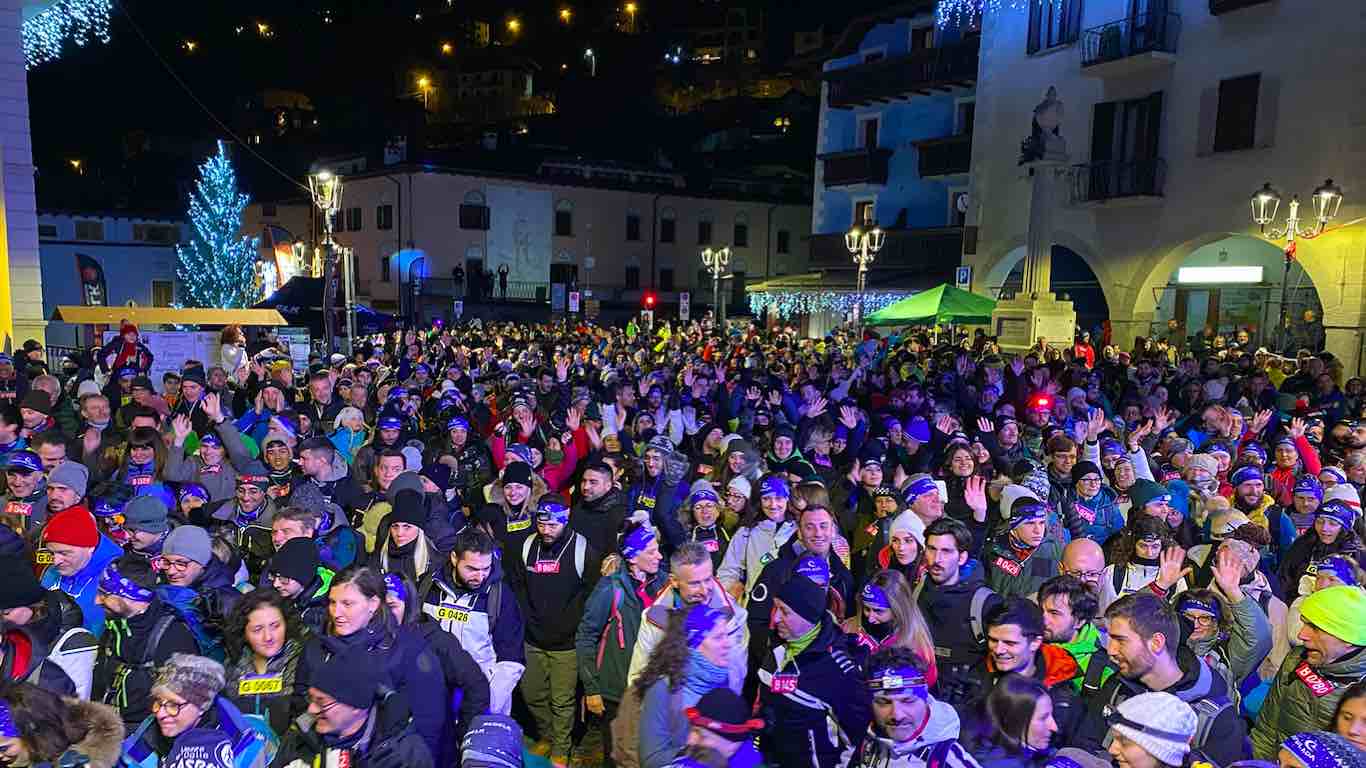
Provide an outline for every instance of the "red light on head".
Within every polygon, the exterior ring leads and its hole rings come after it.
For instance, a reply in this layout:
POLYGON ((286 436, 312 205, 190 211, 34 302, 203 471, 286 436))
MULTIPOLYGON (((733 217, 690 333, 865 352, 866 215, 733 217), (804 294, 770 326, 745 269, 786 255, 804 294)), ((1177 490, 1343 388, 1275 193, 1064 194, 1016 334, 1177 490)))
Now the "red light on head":
POLYGON ((1051 410, 1052 404, 1052 398, 1046 395, 1039 395, 1032 399, 1031 404, 1034 408, 1044 410, 1051 410))

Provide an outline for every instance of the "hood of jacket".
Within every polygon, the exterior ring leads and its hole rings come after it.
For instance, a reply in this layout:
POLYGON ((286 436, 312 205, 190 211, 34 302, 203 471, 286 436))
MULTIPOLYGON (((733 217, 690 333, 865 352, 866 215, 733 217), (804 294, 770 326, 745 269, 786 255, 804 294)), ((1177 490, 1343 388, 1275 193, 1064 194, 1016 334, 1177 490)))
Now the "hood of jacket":
MULTIPOLYGON (((532 487, 529 495, 523 506, 523 510, 534 512, 539 499, 549 491, 547 484, 539 473, 532 473, 532 487)), ((504 494, 504 487, 502 481, 498 480, 489 486, 488 499, 489 503, 502 507, 505 513, 511 510, 504 494)))
POLYGON ((90 701, 67 698, 63 700, 72 714, 75 721, 87 723, 88 729, 84 737, 69 749, 89 758, 88 768, 113 768, 118 762, 122 752, 122 741, 124 737, 124 726, 118 711, 111 706, 90 701))
POLYGON ((119 545, 105 535, 101 534, 97 545, 88 563, 71 578, 76 579, 84 579, 97 576, 102 573, 109 563, 122 556, 123 550, 119 545))

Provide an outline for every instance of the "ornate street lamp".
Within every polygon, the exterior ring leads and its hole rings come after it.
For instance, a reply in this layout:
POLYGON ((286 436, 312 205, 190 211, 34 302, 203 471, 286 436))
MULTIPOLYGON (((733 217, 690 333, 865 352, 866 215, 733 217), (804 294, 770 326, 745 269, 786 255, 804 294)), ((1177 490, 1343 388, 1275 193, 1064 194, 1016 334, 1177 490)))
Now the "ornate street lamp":
POLYGON ((322 170, 309 176, 309 185, 314 204, 322 216, 324 237, 321 247, 322 259, 324 332, 329 350, 335 350, 337 335, 333 327, 334 321, 332 310, 336 294, 335 276, 337 256, 341 255, 345 284, 345 310, 348 348, 355 338, 354 291, 352 262, 354 250, 344 247, 337 248, 332 236, 336 216, 340 215, 342 194, 342 182, 341 177, 327 170, 322 170))
POLYGON ((713 280, 713 295, 714 315, 718 327, 724 327, 724 319, 720 302, 719 283, 720 276, 724 273, 730 261, 731 251, 729 247, 723 247, 715 249, 709 247, 702 250, 701 259, 704 266, 711 275, 713 280))
POLYGON ((1284 241, 1284 266, 1279 317, 1279 342, 1283 351, 1288 330, 1288 278, 1291 265, 1295 259, 1297 239, 1312 239, 1322 234, 1327 224, 1337 217, 1343 198, 1342 190, 1332 179, 1328 179, 1313 191, 1314 221, 1308 228, 1302 228, 1299 213, 1301 204, 1298 194, 1290 198, 1288 216, 1284 225, 1277 227, 1274 223, 1282 198, 1279 192, 1268 182, 1251 197, 1252 219, 1265 239, 1273 241, 1284 241))
POLYGON ((866 285, 867 270, 885 244, 886 233, 873 223, 871 211, 865 213, 865 227, 855 226, 845 234, 845 246, 851 254, 857 267, 857 285, 858 301, 856 307, 856 322, 860 322, 864 315, 863 299, 866 285))

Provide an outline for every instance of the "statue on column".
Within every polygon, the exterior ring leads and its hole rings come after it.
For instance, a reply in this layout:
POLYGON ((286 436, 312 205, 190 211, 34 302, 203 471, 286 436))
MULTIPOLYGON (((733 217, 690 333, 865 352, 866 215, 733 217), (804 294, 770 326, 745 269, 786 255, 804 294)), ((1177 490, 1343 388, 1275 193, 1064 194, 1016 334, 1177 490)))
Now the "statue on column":
POLYGON ((1064 104, 1058 99, 1056 87, 1050 86, 1046 93, 1044 100, 1034 108, 1031 135, 1022 141, 1019 165, 1042 161, 1065 162, 1068 156, 1066 142, 1060 133, 1060 127, 1064 117, 1064 104))

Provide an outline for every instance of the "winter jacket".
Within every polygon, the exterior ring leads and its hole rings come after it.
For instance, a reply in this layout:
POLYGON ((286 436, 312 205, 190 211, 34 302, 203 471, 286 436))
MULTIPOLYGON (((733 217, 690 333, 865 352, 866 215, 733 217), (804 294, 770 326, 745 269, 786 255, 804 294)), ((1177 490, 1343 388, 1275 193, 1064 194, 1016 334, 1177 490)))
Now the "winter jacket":
POLYGON ((928 720, 922 732, 909 742, 897 743, 882 736, 876 724, 870 725, 859 749, 848 748, 841 757, 839 765, 843 768, 921 768, 929 763, 932 756, 939 757, 939 768, 978 768, 977 760, 958 742, 960 731, 960 722, 958 714, 953 707, 930 696, 928 720))
MULTIPOLYGON (((1165 691, 1190 704, 1205 701, 1221 707, 1210 726, 1204 743, 1192 745, 1217 765, 1228 765, 1249 756, 1245 723, 1230 699, 1223 679, 1186 647, 1178 650, 1177 661, 1183 673, 1183 677, 1165 691)), ((1086 696, 1086 713, 1071 746, 1079 746, 1088 751, 1099 752, 1109 730, 1107 708, 1113 707, 1130 697, 1150 691, 1141 681, 1127 679, 1117 673, 1110 676, 1097 692, 1086 696)), ((1092 666, 1100 661, 1098 657, 1091 660, 1092 666)))
POLYGON ((455 636, 445 631, 435 622, 417 621, 410 625, 427 643, 432 652, 440 663, 445 681, 451 696, 451 712, 459 718, 448 722, 448 730, 452 738, 447 754, 454 754, 450 750, 460 743, 465 731, 474 718, 488 711, 490 704, 489 680, 467 651, 463 649, 455 636))
POLYGON ((653 596, 663 589, 669 577, 662 570, 644 583, 636 583, 627 564, 622 562, 613 573, 600 579, 586 603, 578 628, 575 641, 580 682, 585 696, 598 695, 607 701, 620 702, 626 687, 627 674, 640 629, 647 601, 653 603, 653 596))
POLYGON ((402 695, 411 711, 414 725, 433 755, 440 755, 449 700, 440 664, 420 635, 410 628, 400 626, 389 635, 370 626, 344 637, 332 635, 314 637, 306 643, 297 671, 297 683, 301 688, 310 685, 312 670, 320 668, 328 659, 344 650, 360 645, 375 659, 384 661, 383 682, 402 695))
POLYGON ((1070 654, 1078 667, 1078 674, 1071 682, 1076 693, 1081 693, 1084 679, 1093 660, 1100 665, 1098 684, 1102 684, 1115 672, 1114 668, 1106 663, 1108 659, 1104 651, 1106 636, 1089 620, 1077 633, 1075 638, 1070 643, 1060 643, 1056 645, 1070 654))
POLYGON ((213 426, 224 447, 225 455, 219 465, 209 466, 197 455, 187 458, 183 446, 171 445, 167 452, 167 462, 162 474, 165 481, 178 483, 193 482, 200 483, 208 491, 211 502, 234 498, 239 467, 245 467, 252 459, 242 441, 242 437, 232 422, 226 419, 213 426))
MULTIPOLYGON (((98 638, 103 634, 105 627, 105 611, 95 601, 99 579, 108 564, 123 554, 123 550, 108 537, 101 535, 89 562, 76 573, 68 577, 61 576, 53 565, 44 570, 40 584, 47 589, 59 589, 74 599, 81 611, 85 628, 98 638)), ((86 510, 82 505, 72 509, 86 510)))
POLYGON ((46 595, 47 614, 42 620, 30 622, 25 628, 46 650, 47 662, 61 668, 71 680, 75 687, 75 696, 84 699, 90 699, 92 674, 99 646, 99 640, 83 626, 81 611, 73 599, 59 590, 49 590, 46 595))
MULTIPOLYGON (((737 694, 741 693, 747 669, 749 636, 748 613, 714 579, 707 604, 727 615, 727 627, 731 640, 730 687, 737 694)), ((628 686, 635 680, 646 665, 652 653, 662 639, 670 612, 684 605, 671 585, 657 595, 653 604, 645 612, 631 657, 626 680, 628 686)))
POLYGON ((267 661, 265 673, 258 673, 254 665, 254 655, 249 648, 244 648, 240 657, 226 666, 226 683, 221 694, 245 714, 262 718, 277 734, 285 734, 294 718, 303 713, 307 703, 296 688, 298 662, 303 650, 303 644, 297 639, 289 639, 277 655, 267 661))
POLYGON ((1017 596, 1026 597, 1035 593, 1044 582, 1058 573, 1058 565, 1061 559, 1063 543, 1057 539, 1046 538, 1039 546, 1029 550, 1019 550, 1014 545, 1014 539, 1006 532, 991 540, 986 551, 986 579, 989 586, 1003 597, 1017 596))
POLYGON ((853 638, 842 633, 830 618, 825 616, 816 639, 794 659, 786 658, 787 645, 775 647, 765 659, 758 673, 760 684, 759 709, 771 730, 764 740, 766 757, 773 764, 782 768, 806 767, 831 768, 839 764, 842 753, 861 744, 872 716, 870 700, 863 677, 862 654, 855 649, 853 638))
POLYGON ((81 740, 71 745, 61 757, 52 761, 51 765, 80 765, 83 761, 86 768, 115 768, 121 755, 124 727, 116 710, 109 706, 83 699, 63 697, 63 703, 68 709, 70 721, 87 724, 87 730, 81 740))
POLYGON ((1074 512, 1082 524, 1082 536, 1089 538, 1098 543, 1103 543, 1112 535, 1124 528, 1125 518, 1120 512, 1117 493, 1109 486, 1101 486, 1098 493, 1090 499, 1083 499, 1074 491, 1067 494, 1074 512))
MULTIPOLYGON (((215 756, 215 762, 231 768, 264 768, 275 737, 260 720, 246 716, 230 701, 219 694, 195 724, 194 728, 184 734, 214 732, 232 746, 231 755, 215 756)), ((130 730, 123 744, 121 765, 127 768, 156 768, 164 763, 181 738, 170 739, 163 736, 153 717, 149 717, 130 730)))
MULTIPOLYGON (((687 493, 688 485, 671 477, 668 465, 658 478, 643 477, 630 491, 627 506, 628 516, 643 516, 659 531, 661 550, 667 558, 684 541, 685 533, 678 519, 677 510, 687 493)), ((681 474, 686 474, 686 466, 681 474)))
POLYGON ((199 654, 199 648, 191 629, 159 597, 155 597, 144 612, 128 618, 112 617, 107 620, 108 629, 101 638, 98 656, 93 672, 92 697, 117 708, 129 733, 149 716, 150 692, 157 668, 175 653, 199 654))
POLYGON ((437 764, 428 746, 415 727, 415 722, 407 717, 407 707, 402 694, 394 693, 387 696, 373 708, 365 726, 354 737, 338 740, 317 734, 313 729, 314 718, 306 713, 297 718, 283 738, 270 768, 283 768, 297 761, 305 766, 319 766, 333 763, 326 755, 335 751, 343 751, 349 754, 347 762, 350 768, 433 768, 437 764))
POLYGON ((741 584, 743 598, 747 602, 751 591, 758 581, 765 565, 777 557, 779 551, 795 533, 797 525, 789 519, 778 522, 764 518, 751 527, 742 527, 736 530, 727 549, 721 565, 716 572, 718 580, 728 589, 741 584))
MULTIPOLYGON (((767 637, 773 601, 782 586, 790 578, 799 560, 807 551, 795 537, 781 547, 777 558, 765 566, 746 606, 750 628, 750 636, 755 639, 767 637)), ((853 576, 832 549, 826 558, 830 571, 829 588, 839 595, 847 612, 853 610, 855 593, 853 576)), ((841 621, 846 616, 836 616, 841 621)))
POLYGON ((950 704, 957 705, 963 704, 974 695, 972 683, 974 670, 980 667, 986 652, 985 623, 981 622, 981 639, 974 634, 972 607, 975 595, 981 590, 983 595, 981 617, 985 617, 1002 599, 985 584, 980 564, 971 560, 960 569, 958 582, 947 586, 935 584, 931 579, 925 579, 916 601, 928 625, 933 628, 938 679, 936 695, 950 704))
POLYGON ((514 552, 508 553, 504 560, 509 583, 516 594, 526 620, 526 642, 539 649, 553 651, 572 650, 575 646, 575 636, 585 603, 601 573, 601 555, 582 535, 567 527, 553 543, 545 544, 536 530, 528 534, 514 552), (577 549, 584 545, 583 570, 579 573, 577 563, 577 549))
MULTIPOLYGON (((1081 671, 1075 660, 1067 650, 1055 644, 1043 644, 1035 654, 1033 678, 1048 691, 1053 705, 1053 713, 1058 729, 1054 737, 1054 744, 1070 744, 1084 717, 1084 708, 1079 695, 1071 683, 1080 677, 1081 671)), ((979 716, 985 715, 985 698, 1002 676, 994 667, 990 655, 984 658, 984 666, 978 670, 979 684, 976 699, 966 710, 979 716)), ((981 732, 990 728, 974 727, 972 732, 981 732)))
POLYGON ((488 506, 496 507, 501 513, 498 517, 499 523, 494 527, 493 534, 504 554, 518 547, 529 532, 535 532, 534 517, 539 499, 548 492, 548 488, 539 475, 533 474, 531 491, 519 510, 514 510, 505 497, 501 480, 492 484, 487 487, 488 506))
POLYGON ((438 573, 431 574, 418 585, 418 597, 425 620, 433 622, 457 638, 489 680, 492 713, 505 714, 509 712, 512 691, 525 669, 524 625, 516 596, 504 580, 501 562, 495 557, 491 573, 478 588, 468 589, 456 577, 449 558, 438 573))
POLYGON ((570 518, 569 527, 585 536, 596 551, 605 555, 617 551, 619 534, 627 515, 626 496, 622 491, 613 488, 597 499, 590 501, 582 499, 574 506, 570 518))
POLYGON ((1224 679, 1233 698, 1238 701, 1245 685, 1255 685, 1259 680, 1249 680, 1273 647, 1272 628, 1254 593, 1246 591, 1242 600, 1235 604, 1225 602, 1232 619, 1229 633, 1225 636, 1221 634, 1199 641, 1187 640, 1193 651, 1224 679))
POLYGON ((54 693, 65 696, 75 696, 77 692, 76 685, 66 673, 63 668, 48 658, 48 648, 24 626, 9 626, 0 635, 0 683, 27 682, 54 693))
POLYGON ((1314 667, 1309 665, 1305 652, 1286 655, 1266 697, 1252 732, 1253 756, 1258 759, 1275 760, 1282 742, 1287 738, 1301 732, 1331 729, 1333 713, 1346 687, 1366 676, 1366 648, 1359 647, 1331 663, 1314 667))
MULTIPOLYGON (((40 476, 33 493, 23 498, 16 498, 11 492, 0 496, 0 525, 5 525, 30 538, 36 537, 49 516, 46 480, 40 476)), ((0 462, 5 460, 0 456, 0 462)))

